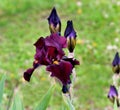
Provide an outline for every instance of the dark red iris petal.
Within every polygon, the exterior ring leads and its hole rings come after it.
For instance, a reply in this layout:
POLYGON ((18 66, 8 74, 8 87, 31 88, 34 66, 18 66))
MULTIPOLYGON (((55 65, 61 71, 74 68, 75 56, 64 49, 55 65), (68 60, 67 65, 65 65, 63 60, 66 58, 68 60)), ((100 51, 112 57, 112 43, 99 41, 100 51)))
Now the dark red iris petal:
POLYGON ((23 76, 26 81, 30 81, 31 76, 33 72, 35 69, 34 68, 30 68, 24 72, 24 76, 23 76))
POLYGON ((46 45, 48 46, 52 46, 57 48, 57 50, 59 50, 63 48, 66 48, 67 46, 67 42, 66 38, 63 37, 58 35, 59 34, 51 34, 50 36, 46 37, 45 42, 46 45))
POLYGON ((79 65, 80 63, 77 59, 71 58, 69 58, 65 56, 62 58, 62 60, 70 62, 73 66, 74 68, 75 65, 79 65))
POLYGON ((67 85, 70 81, 70 76, 72 72, 72 64, 70 62, 64 61, 62 59, 61 63, 60 61, 58 65, 54 64, 47 66, 47 71, 51 72, 51 76, 54 77, 58 78, 62 83, 63 85, 67 85))
POLYGON ((34 44, 36 48, 36 49, 40 49, 44 47, 45 45, 45 39, 42 37, 40 37, 34 44))

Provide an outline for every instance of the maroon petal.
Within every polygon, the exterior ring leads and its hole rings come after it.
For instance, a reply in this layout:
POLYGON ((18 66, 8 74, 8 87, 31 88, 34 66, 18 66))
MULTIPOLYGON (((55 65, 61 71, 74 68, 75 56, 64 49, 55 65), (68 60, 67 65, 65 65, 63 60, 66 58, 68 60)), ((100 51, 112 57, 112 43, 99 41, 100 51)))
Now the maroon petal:
POLYGON ((35 69, 40 65, 38 61, 38 60, 36 60, 33 62, 33 66, 35 69))
POLYGON ((40 65, 48 65, 47 59, 45 58, 46 52, 45 39, 42 37, 38 39, 35 44, 34 44, 36 48, 36 52, 34 56, 35 60, 37 60, 40 65))
POLYGON ((47 65, 52 64, 52 61, 58 59, 56 60, 60 60, 64 55, 64 51, 61 49, 67 46, 66 39, 63 37, 61 37, 57 34, 50 34, 52 35, 45 38, 42 37, 38 39, 36 43, 34 44, 36 47, 36 53, 34 57, 36 61, 37 60, 40 65, 47 65))
POLYGON ((56 34, 51 34, 51 36, 48 36, 45 40, 45 42, 46 46, 51 47, 55 47, 57 50, 57 54, 58 52, 57 58, 61 59, 65 54, 63 50, 63 47, 64 49, 67 45, 67 40, 63 37, 59 36, 56 34))
POLYGON ((45 43, 45 41, 43 37, 40 37, 34 44, 37 49, 40 49, 44 47, 45 43))
POLYGON ((65 57, 62 58, 63 60, 68 61, 72 64, 73 68, 75 65, 80 65, 80 63, 77 59, 73 58, 69 58, 65 56, 65 57))
POLYGON ((58 34, 52 34, 50 37, 56 42, 60 45, 61 45, 62 48, 66 48, 67 46, 67 42, 66 38, 65 38, 62 36, 58 36, 58 34))
POLYGON ((59 34, 52 34, 45 39, 45 43, 47 46, 51 46, 55 47, 59 50, 62 48, 66 48, 67 46, 67 42, 66 38, 63 37, 58 35, 59 34))
POLYGON ((24 78, 26 81, 30 81, 31 76, 34 70, 34 68, 29 68, 28 70, 24 72, 24 78))
POLYGON ((47 66, 47 71, 50 71, 51 72, 51 76, 54 77, 58 78, 62 83, 63 85, 67 85, 70 81, 70 75, 72 72, 72 67, 71 63, 70 63, 66 61, 61 61, 61 63, 60 61, 58 65, 55 64, 47 66))
POLYGON ((48 46, 47 49, 47 51, 46 58, 50 65, 51 63, 52 65, 53 60, 57 60, 58 51, 57 50, 55 47, 48 46))

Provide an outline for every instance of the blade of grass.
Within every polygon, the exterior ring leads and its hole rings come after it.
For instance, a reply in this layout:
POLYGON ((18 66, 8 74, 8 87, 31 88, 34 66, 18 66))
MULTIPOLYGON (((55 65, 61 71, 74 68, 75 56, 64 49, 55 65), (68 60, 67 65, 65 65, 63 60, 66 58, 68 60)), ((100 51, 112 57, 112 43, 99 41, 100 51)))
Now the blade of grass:
POLYGON ((65 94, 61 95, 63 96, 63 99, 65 103, 66 107, 67 110, 75 110, 75 108, 72 103, 72 100, 68 97, 69 96, 65 94))
POLYGON ((41 101, 38 105, 35 110, 46 110, 47 107, 49 103, 54 90, 55 86, 54 84, 53 86, 49 88, 48 92, 44 95, 41 101))
POLYGON ((17 94, 14 98, 14 101, 12 106, 10 110, 24 110, 22 102, 19 96, 17 94))
POLYGON ((114 106, 114 110, 118 110, 117 105, 117 101, 115 99, 114 106))
POLYGON ((4 85, 6 77, 7 76, 3 75, 1 80, 0 83, 0 106, 1 106, 3 94, 4 89, 4 85))

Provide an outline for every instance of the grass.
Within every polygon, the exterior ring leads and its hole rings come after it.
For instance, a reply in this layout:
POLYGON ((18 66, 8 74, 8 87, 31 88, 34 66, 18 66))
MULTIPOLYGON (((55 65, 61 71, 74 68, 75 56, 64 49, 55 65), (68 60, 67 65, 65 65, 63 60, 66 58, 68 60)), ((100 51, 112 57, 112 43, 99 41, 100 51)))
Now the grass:
MULTIPOLYGON (((107 98, 108 89, 110 84, 112 84, 112 74, 111 63, 113 58, 116 51, 120 52, 119 48, 120 46, 120 31, 119 27, 120 23, 119 19, 120 17, 120 9, 118 1, 100 0, 95 1, 93 0, 88 1, 86 0, 81 0, 82 6, 78 6, 79 2, 76 0, 69 0, 69 2, 66 0, 56 1, 58 0, 52 0, 48 2, 48 0, 33 0, 35 1, 29 0, 12 0, 4 0, 4 2, 0 0, 0 71, 1 75, 3 74, 7 74, 7 79, 4 100, 5 98, 4 104, 6 104, 11 92, 11 89, 17 86, 22 97, 24 102, 24 106, 28 109, 32 110, 34 106, 38 104, 43 94, 45 94, 49 87, 50 79, 49 79, 44 67, 37 69, 34 73, 30 83, 24 82, 22 76, 24 71, 32 65, 33 58, 35 51, 33 44, 40 36, 45 36, 49 35, 49 31, 48 27, 47 18, 49 14, 51 9, 55 6, 61 19, 62 23, 62 35, 66 26, 66 21, 70 19, 73 20, 74 26, 77 32, 77 44, 76 48, 75 53, 76 58, 80 60, 81 65, 76 67, 77 75, 77 79, 74 86, 74 101, 76 110, 101 110, 107 107, 112 105, 107 98), (108 49, 109 46, 116 47, 118 48, 108 49)), ((62 105, 61 90, 58 84, 58 87, 50 103, 49 109, 53 110, 60 109, 60 105, 62 105)))

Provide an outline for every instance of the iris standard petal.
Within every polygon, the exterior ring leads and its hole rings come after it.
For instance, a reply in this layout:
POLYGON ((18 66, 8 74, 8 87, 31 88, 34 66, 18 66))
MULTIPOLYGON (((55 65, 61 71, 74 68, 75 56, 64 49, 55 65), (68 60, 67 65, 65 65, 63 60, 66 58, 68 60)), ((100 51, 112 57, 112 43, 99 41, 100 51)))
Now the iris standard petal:
POLYGON ((77 59, 73 58, 69 58, 66 56, 65 55, 62 59, 62 60, 67 61, 71 63, 73 67, 76 65, 80 65, 80 63, 77 59))
POLYGON ((51 34, 50 36, 46 37, 45 42, 47 46, 52 46, 57 48, 61 47, 59 48, 66 48, 67 46, 67 41, 64 37, 60 36, 57 34, 51 34))
MULTIPOLYGON (((67 41, 64 37, 60 36, 57 35, 59 34, 51 34, 50 36, 46 37, 45 42, 46 47, 47 46, 56 48, 57 52, 57 57, 59 61, 65 54, 63 50, 63 47, 64 49, 67 45, 67 41)), ((53 54, 54 54, 54 53, 53 52, 53 54)))

